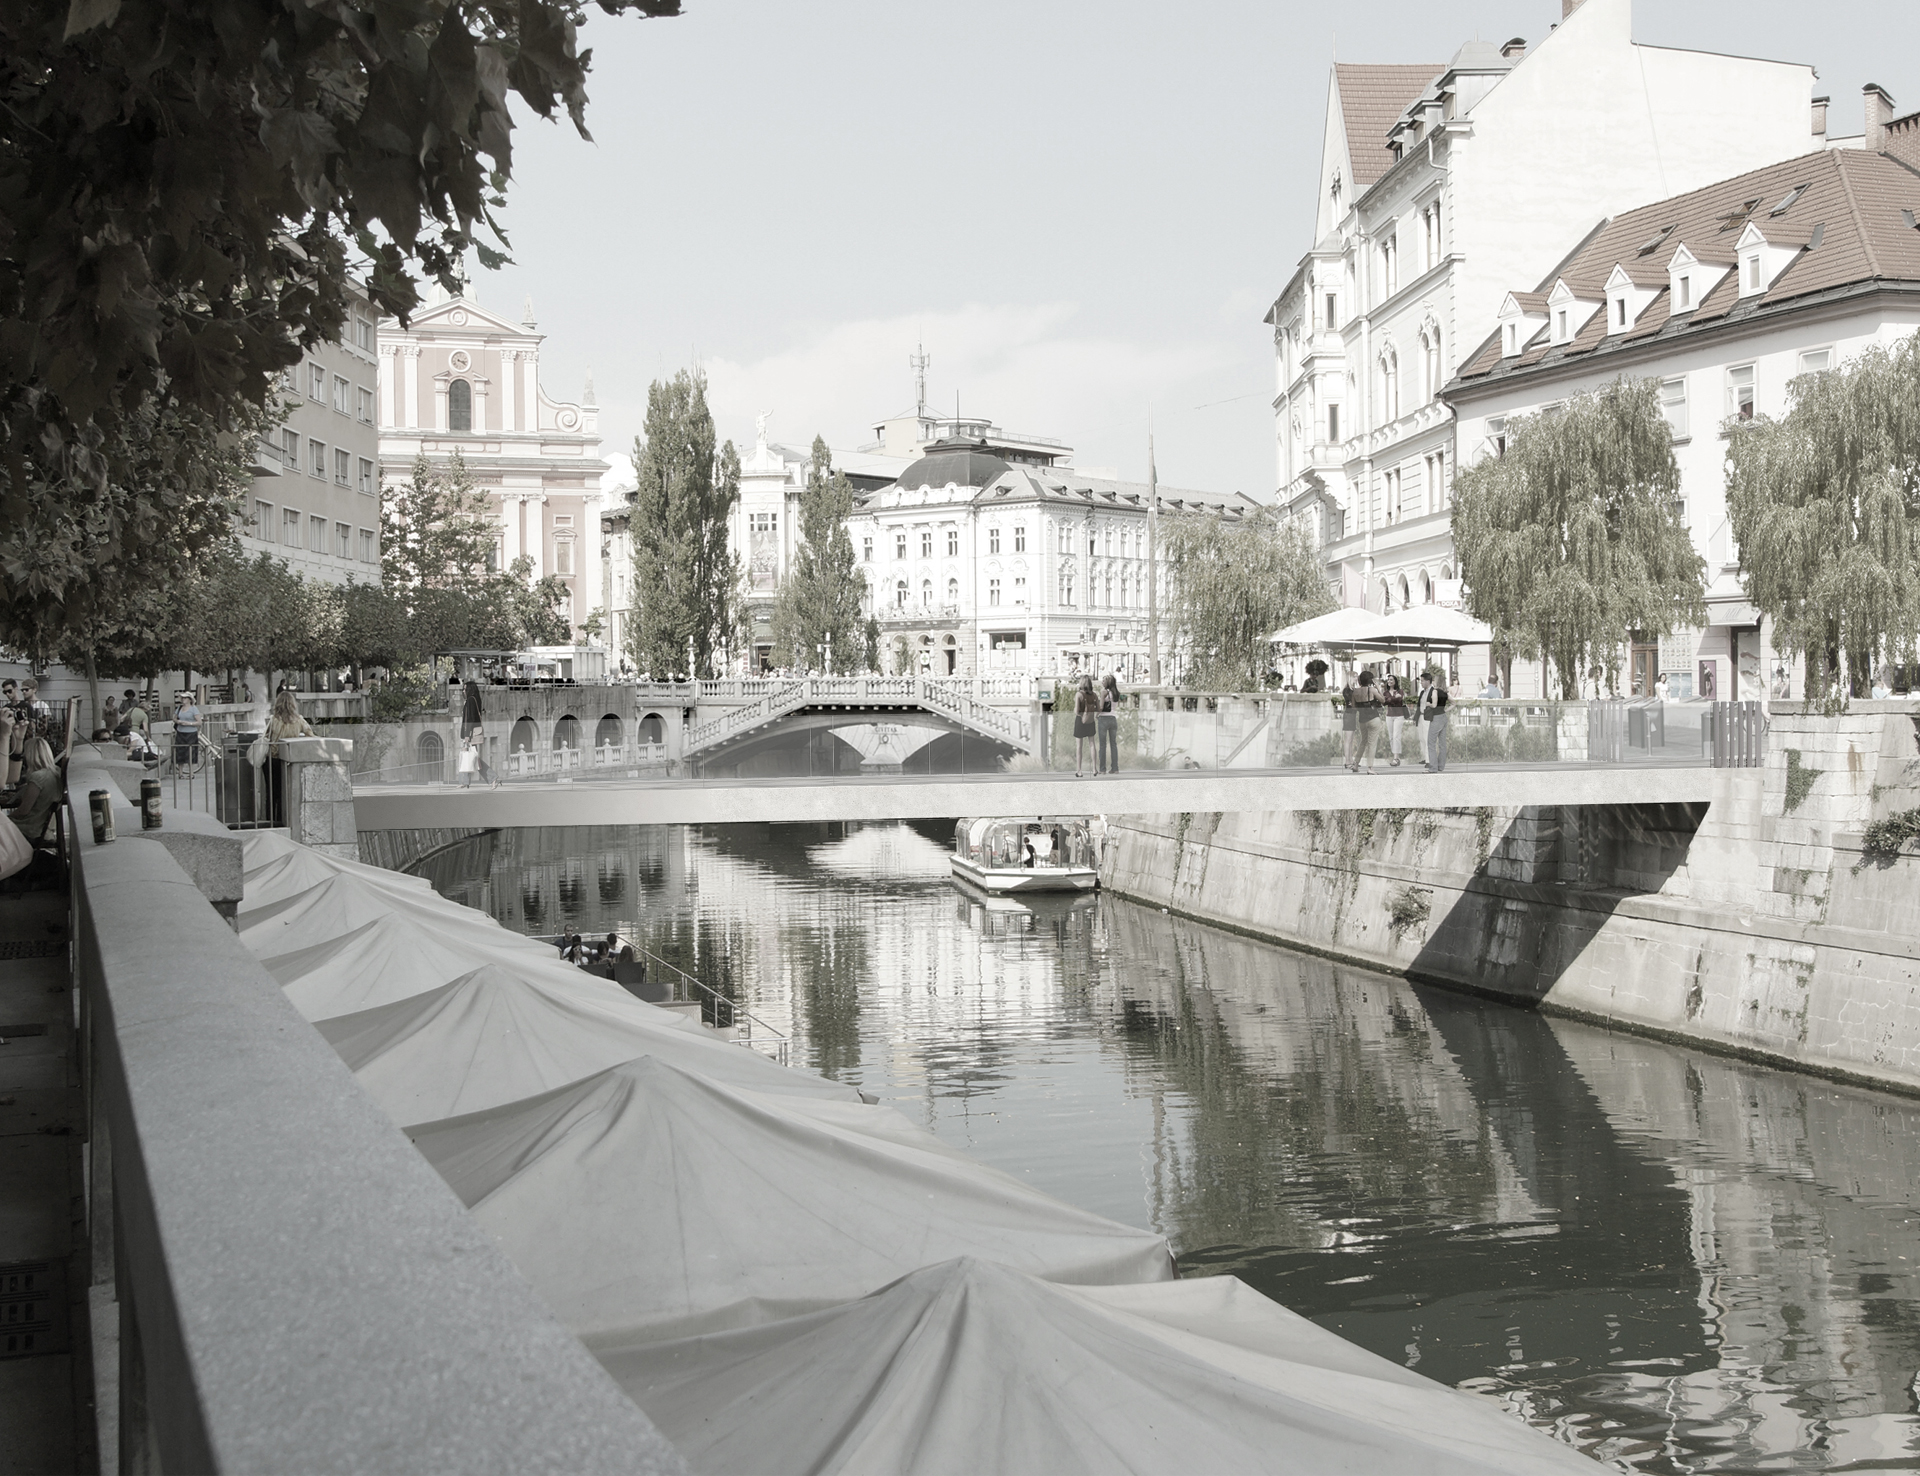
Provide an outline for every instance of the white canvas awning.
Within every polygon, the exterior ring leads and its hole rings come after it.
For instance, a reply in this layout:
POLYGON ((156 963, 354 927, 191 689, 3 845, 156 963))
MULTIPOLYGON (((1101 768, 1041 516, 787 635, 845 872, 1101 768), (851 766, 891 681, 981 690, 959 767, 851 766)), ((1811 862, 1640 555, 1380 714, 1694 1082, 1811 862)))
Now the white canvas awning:
POLYGON ((1433 604, 1408 607, 1381 618, 1372 633, 1354 642, 1363 648, 1388 650, 1427 649, 1451 650, 1467 645, 1489 644, 1495 636, 1492 628, 1461 610, 1433 604))
POLYGON ((617 1008, 498 966, 486 966, 442 986, 377 1008, 320 1021, 318 1028, 378 1104, 399 1123, 421 1123, 496 1107, 583 1080, 620 1063, 647 1056, 730 1085, 771 1093, 860 1101, 858 1090, 777 1062, 707 1031, 686 1027, 681 1015, 640 1004, 617 1008))
POLYGON ((1050 1279, 1090 1283, 1166 1280, 1173 1272, 1164 1239, 1069 1206, 949 1148, 889 1107, 742 1091, 649 1058, 618 1066, 574 1086, 486 1112, 409 1129, 411 1138, 569 1327, 582 1335, 645 1327, 693 1332, 764 1321, 859 1297, 921 1266, 963 1255, 986 1255, 1050 1279))
POLYGON ((1310 1473, 1314 1476, 1485 1476, 1594 1471, 1592 1462, 1482 1399, 1455 1391, 1359 1348, 1225 1276, 1134 1286, 1057 1286, 983 1260, 959 1259, 924 1268, 856 1302, 762 1326, 664 1342, 592 1339, 594 1353, 696 1470, 714 1476, 770 1472, 885 1472, 903 1476, 1080 1476, 1310 1473))

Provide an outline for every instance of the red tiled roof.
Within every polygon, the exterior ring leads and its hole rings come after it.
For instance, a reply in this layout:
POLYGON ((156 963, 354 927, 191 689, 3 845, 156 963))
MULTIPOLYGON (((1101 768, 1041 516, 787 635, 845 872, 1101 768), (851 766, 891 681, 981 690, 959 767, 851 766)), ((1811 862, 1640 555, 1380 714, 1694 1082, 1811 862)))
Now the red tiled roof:
POLYGON ((1446 69, 1440 65, 1368 64, 1336 64, 1334 69, 1340 98, 1356 195, 1374 182, 1397 162, 1387 146, 1387 134, 1410 104, 1446 69))
POLYGON ((1801 155, 1608 220, 1539 289, 1546 292, 1561 277, 1581 297, 1601 296, 1615 265, 1623 266, 1639 284, 1659 289, 1627 333, 1604 336, 1600 343, 1547 349, 1543 336, 1516 360, 1501 360, 1497 335, 1490 336, 1459 370, 1461 380, 1561 357, 1571 347, 1580 352, 1675 334, 1783 305, 1807 296, 1879 280, 1920 283, 1920 234, 1903 211, 1920 217, 1920 167, 1885 154, 1839 149, 1801 155), (1730 269, 1691 313, 1672 314, 1666 288, 1666 264, 1682 243, 1699 260, 1731 268, 1739 234, 1751 222, 1774 244, 1804 247, 1760 295, 1740 298, 1737 274, 1730 269), (1640 257, 1641 248, 1657 238, 1660 244, 1650 255, 1640 257), (1804 186, 1780 214, 1773 213, 1799 186, 1804 186))

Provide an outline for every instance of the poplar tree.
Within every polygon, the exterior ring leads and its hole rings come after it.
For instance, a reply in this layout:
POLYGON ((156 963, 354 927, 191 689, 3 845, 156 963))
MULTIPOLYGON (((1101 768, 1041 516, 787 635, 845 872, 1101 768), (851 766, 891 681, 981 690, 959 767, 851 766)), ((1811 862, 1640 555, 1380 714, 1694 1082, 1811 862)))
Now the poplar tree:
POLYGON ((1168 609, 1175 644, 1188 652, 1187 685, 1230 690, 1259 689, 1271 665, 1271 636, 1274 630, 1332 609, 1322 556, 1304 527, 1263 507, 1230 524, 1217 514, 1182 513, 1160 518, 1159 540, 1169 574, 1168 609))
POLYGON ((1853 695, 1865 695, 1880 662, 1913 660, 1920 621, 1920 333, 1889 348, 1876 345, 1842 369, 1797 378, 1789 385, 1789 409, 1779 421, 1762 417, 1730 428, 1726 500, 1746 592, 1760 613, 1772 620, 1774 646, 1806 655, 1806 697, 1824 696, 1835 683, 1853 695))
POLYGON ((629 653, 639 669, 659 674, 685 670, 691 641, 695 674, 713 672, 715 641, 733 628, 731 603, 741 576, 729 539, 729 516, 739 497, 739 460, 731 440, 719 448, 707 403, 704 372, 682 370, 669 380, 650 385, 645 435, 636 440, 633 457, 638 483, 632 496, 630 530, 637 609, 630 624, 629 653))
POLYGON ((1455 480, 1452 529, 1469 610, 1495 630, 1513 656, 1550 659, 1568 699, 1579 696, 1581 674, 1593 666, 1616 669, 1633 632, 1661 635, 1705 621, 1705 566, 1679 516, 1679 472, 1669 427, 1659 409, 1657 380, 1620 380, 1540 414, 1509 419, 1507 451, 1462 469, 1455 480))
POLYGON ((811 670, 823 646, 831 645, 830 675, 858 671, 866 649, 860 614, 863 582, 857 571, 848 525, 854 506, 854 492, 845 475, 831 468, 829 447, 816 435, 800 511, 802 542, 780 591, 772 621, 775 662, 811 670))

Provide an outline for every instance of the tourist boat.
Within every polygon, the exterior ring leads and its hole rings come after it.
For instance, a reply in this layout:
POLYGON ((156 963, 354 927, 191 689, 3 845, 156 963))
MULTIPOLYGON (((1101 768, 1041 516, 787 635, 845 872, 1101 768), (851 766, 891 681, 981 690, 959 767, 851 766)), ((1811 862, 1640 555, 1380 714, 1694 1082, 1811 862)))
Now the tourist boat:
POLYGON ((962 818, 956 825, 951 867, 954 877, 992 894, 1090 891, 1098 887, 1097 854, 1090 821, 1075 817, 962 818))

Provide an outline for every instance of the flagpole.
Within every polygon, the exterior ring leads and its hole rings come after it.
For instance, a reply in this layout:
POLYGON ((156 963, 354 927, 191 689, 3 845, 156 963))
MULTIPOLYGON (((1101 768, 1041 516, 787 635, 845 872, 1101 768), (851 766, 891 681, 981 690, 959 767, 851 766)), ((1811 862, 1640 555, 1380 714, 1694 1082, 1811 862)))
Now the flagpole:
POLYGON ((1149 475, 1147 588, 1150 684, 1157 687, 1161 682, 1157 561, 1158 555, 1157 530, 1157 474, 1152 433, 1149 429, 1149 475))

